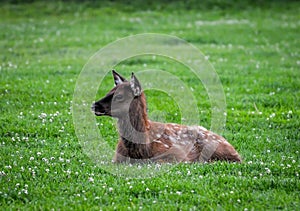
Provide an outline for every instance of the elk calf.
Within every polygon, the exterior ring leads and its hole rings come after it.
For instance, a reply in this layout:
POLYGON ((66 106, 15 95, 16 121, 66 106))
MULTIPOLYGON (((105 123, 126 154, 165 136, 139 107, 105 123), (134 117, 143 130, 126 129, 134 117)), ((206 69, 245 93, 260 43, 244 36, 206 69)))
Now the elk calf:
POLYGON ((241 162, 241 158, 233 146, 222 137, 200 126, 187 126, 178 124, 154 122, 149 120, 147 116, 146 105, 146 101, 144 93, 139 82, 133 73, 130 82, 113 70, 113 74, 115 86, 106 96, 93 104, 92 109, 97 116, 107 115, 118 119, 118 128, 120 136, 114 159, 115 162, 127 162, 131 163, 142 162, 207 162, 217 160, 221 160, 237 162, 241 162))

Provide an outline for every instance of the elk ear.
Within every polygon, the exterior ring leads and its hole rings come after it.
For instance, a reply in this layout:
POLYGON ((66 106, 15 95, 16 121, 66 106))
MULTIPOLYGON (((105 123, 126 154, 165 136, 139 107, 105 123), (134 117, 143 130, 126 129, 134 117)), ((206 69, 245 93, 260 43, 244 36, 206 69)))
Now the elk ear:
POLYGON ((133 92, 134 96, 140 96, 142 92, 141 86, 139 81, 138 80, 135 76, 133 72, 131 77, 130 84, 130 85, 133 92))
POLYGON ((116 86, 120 84, 122 84, 122 83, 127 81, 124 77, 119 74, 114 70, 112 70, 113 78, 114 76, 114 81, 116 86))

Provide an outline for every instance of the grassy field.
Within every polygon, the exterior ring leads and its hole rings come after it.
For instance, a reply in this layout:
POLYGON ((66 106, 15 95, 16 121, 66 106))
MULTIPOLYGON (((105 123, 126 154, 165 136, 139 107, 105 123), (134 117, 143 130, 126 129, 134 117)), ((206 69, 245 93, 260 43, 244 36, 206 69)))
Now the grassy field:
MULTIPOLYGON (((252 5, 244 1, 221 3, 217 0, 208 3, 180 2, 167 3, 156 1, 141 4, 137 1, 124 3, 109 2, 99 3, 45 3, 41 2, 17 4, 0 2, 0 110, 0 210, 187 210, 300 210, 300 204, 300 102, 300 3, 291 1, 287 3, 276 1, 272 3, 257 1, 252 5), (89 58, 102 47, 122 37, 147 32, 175 35, 191 43, 202 51, 213 65, 223 84, 227 105, 227 123, 223 135, 233 144, 243 157, 243 164, 232 164, 221 162, 206 164, 176 164, 171 170, 156 177, 141 179, 119 177, 106 172, 84 153, 75 133, 71 107, 76 80, 89 58)), ((167 63, 162 59, 140 58, 118 64, 117 70, 129 78, 130 71, 137 71, 143 67, 165 69, 174 74, 194 89, 201 115, 201 124, 209 129, 211 117, 209 100, 203 87, 189 75, 184 74, 184 67, 167 63)), ((150 114, 154 117, 164 111, 166 121, 179 122, 177 105, 163 93, 149 90, 147 94, 150 114)), ((97 119, 99 127, 112 149, 116 143, 117 135, 114 120, 105 117, 97 119)), ((100 99, 112 86, 112 77, 108 74, 96 97, 100 99)))

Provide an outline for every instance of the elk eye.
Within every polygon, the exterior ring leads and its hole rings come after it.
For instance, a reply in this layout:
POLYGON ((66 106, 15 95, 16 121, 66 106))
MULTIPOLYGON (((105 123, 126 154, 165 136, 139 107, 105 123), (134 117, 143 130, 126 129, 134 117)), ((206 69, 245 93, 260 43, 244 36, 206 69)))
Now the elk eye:
POLYGON ((117 95, 115 98, 116 101, 122 101, 123 99, 123 95, 117 95))

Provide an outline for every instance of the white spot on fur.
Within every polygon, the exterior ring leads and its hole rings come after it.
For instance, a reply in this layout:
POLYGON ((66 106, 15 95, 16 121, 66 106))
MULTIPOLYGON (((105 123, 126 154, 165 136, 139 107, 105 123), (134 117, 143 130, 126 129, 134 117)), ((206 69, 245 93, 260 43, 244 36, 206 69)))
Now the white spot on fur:
POLYGON ((199 132, 199 134, 202 138, 203 137, 206 135, 202 132, 199 132))
POLYGON ((170 146, 166 144, 159 140, 153 140, 153 142, 159 143, 164 145, 164 147, 169 148, 170 148, 170 146))
POLYGON ((183 134, 182 137, 183 138, 187 138, 189 136, 187 134, 183 134))
POLYGON ((167 148, 168 148, 171 147, 166 144, 163 145, 167 148))
POLYGON ((175 137, 169 136, 169 140, 174 143, 178 142, 177 141, 177 139, 175 137))

